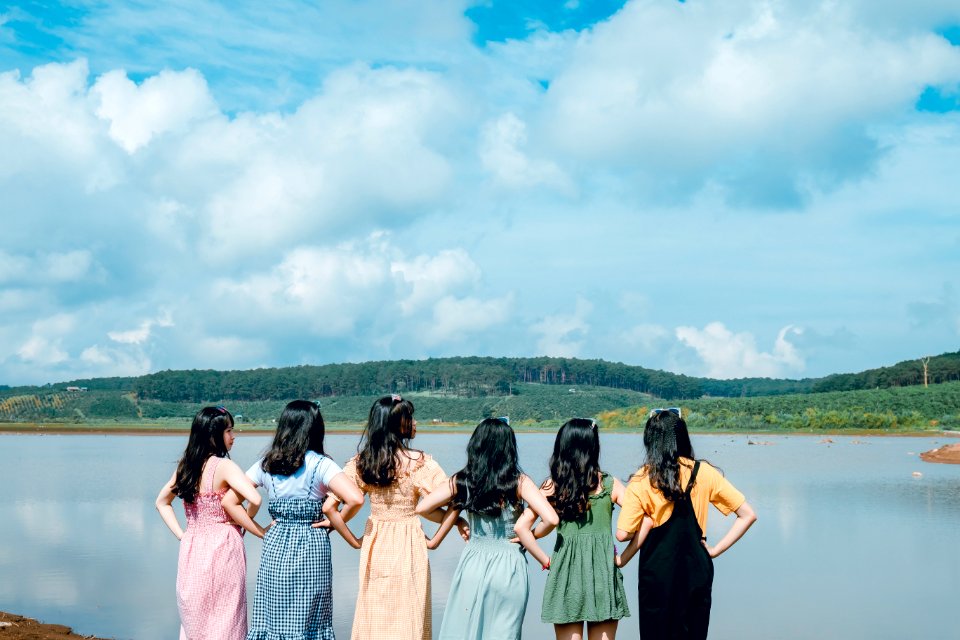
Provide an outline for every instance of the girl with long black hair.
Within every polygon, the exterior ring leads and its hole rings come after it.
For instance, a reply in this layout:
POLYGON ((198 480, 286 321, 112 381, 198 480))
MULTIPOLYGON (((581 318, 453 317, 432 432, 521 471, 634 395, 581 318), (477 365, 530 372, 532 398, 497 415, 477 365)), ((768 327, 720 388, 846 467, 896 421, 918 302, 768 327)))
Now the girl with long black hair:
MULTIPOLYGON (((600 464, 600 441, 597 424, 593 419, 575 418, 566 422, 558 431, 549 463, 550 475, 540 489, 561 517, 544 593, 541 617, 543 621, 553 623, 557 640, 579 640, 585 637, 595 640, 609 640, 615 637, 619 620, 629 614, 622 576, 616 561, 612 527, 613 504, 620 504, 624 489, 622 482, 602 471, 600 464)), ((534 532, 536 536, 545 535, 547 528, 540 524, 534 532)))
POLYGON ((737 542, 756 520, 756 515, 741 493, 715 468, 705 461, 696 459, 687 427, 679 408, 653 409, 646 423, 643 437, 647 455, 644 464, 631 478, 626 488, 617 527, 617 538, 622 541, 643 535, 642 522, 649 519, 653 525, 639 549, 638 612, 641 640, 701 640, 707 637, 714 570, 713 560, 737 542), (725 535, 713 547, 707 544, 705 534, 708 507, 712 503, 724 516, 734 511, 736 519, 725 535))
POLYGON ((548 556, 536 543, 529 525, 517 524, 526 503, 534 518, 538 516, 549 525, 557 525, 557 514, 531 480, 520 470, 515 433, 502 418, 488 418, 477 426, 467 444, 467 465, 419 503, 417 513, 426 516, 446 505, 451 506, 431 543, 438 544, 452 527, 462 510, 468 513, 470 536, 453 578, 439 637, 443 640, 519 639, 529 592, 526 564, 519 546, 511 542, 514 537, 546 568, 549 564, 548 556))
MULTIPOLYGON (((354 640, 368 640, 376 638, 431 640, 431 623, 430 570, 425 536, 415 509, 417 501, 448 479, 439 464, 428 455, 409 446, 416 433, 413 403, 395 394, 382 397, 373 403, 357 454, 347 462, 343 470, 370 499, 370 513, 362 540, 357 601, 351 636, 354 640)), ((346 505, 341 515, 346 522, 355 515, 360 506, 346 505)), ((444 514, 440 512, 429 516, 439 523, 444 514)), ((332 497, 327 507, 337 508, 332 497)))
POLYGON ((228 456, 235 439, 233 417, 224 407, 205 407, 195 415, 185 451, 170 479, 160 491, 155 504, 165 524, 180 541, 176 591, 181 623, 181 639, 220 638, 227 640, 244 640, 247 632, 246 601, 246 561, 240 526, 261 538, 264 532, 252 519, 261 503, 260 495, 241 469, 228 456), (183 500, 187 523, 186 532, 181 527, 171 504, 177 495, 183 500), (243 499, 250 503, 247 511, 240 505, 243 499), (228 495, 237 498, 228 504, 223 503, 228 495))
POLYGON ((354 483, 323 450, 325 425, 317 404, 306 400, 296 400, 287 404, 280 417, 271 447, 246 473, 253 483, 266 489, 269 499, 269 511, 275 523, 266 533, 256 585, 253 615, 248 640, 263 640, 280 637, 294 637, 306 640, 332 640, 334 636, 332 618, 332 571, 329 526, 338 531, 350 545, 359 548, 360 543, 347 527, 336 509, 323 510, 327 496, 333 494, 351 508, 357 508, 363 503, 363 496, 354 483))

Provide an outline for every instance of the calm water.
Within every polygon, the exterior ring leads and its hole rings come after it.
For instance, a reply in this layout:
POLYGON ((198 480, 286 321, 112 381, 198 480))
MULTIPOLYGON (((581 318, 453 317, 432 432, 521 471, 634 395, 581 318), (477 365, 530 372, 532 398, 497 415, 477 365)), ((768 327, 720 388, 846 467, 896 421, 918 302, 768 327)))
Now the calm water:
MULTIPOLYGON (((760 520, 737 546, 717 560, 711 637, 747 639, 792 638, 957 638, 955 604, 960 592, 960 466, 924 464, 915 454, 943 443, 933 439, 834 437, 834 444, 822 444, 817 437, 762 437, 770 446, 748 446, 746 436, 700 436, 693 439, 697 454, 720 466, 757 509, 760 520)), ((178 544, 154 511, 153 500, 181 454, 186 437, 2 435, 0 453, 5 488, 0 503, 0 609, 71 625, 78 633, 145 640, 177 638, 178 622, 174 590, 178 544)), ((335 619, 337 637, 348 638, 355 596, 358 555, 334 535, 335 619)), ((450 580, 464 543, 453 533, 432 556, 435 630, 439 628, 450 580)), ((634 470, 643 450, 639 435, 604 435, 603 468, 623 478, 634 470)), ((422 435, 416 444, 434 455, 448 473, 462 466, 467 435, 422 435)), ((519 435, 521 461, 536 480, 544 475, 553 435, 519 435)), ((531 563, 531 593, 524 629, 526 639, 553 638, 552 628, 539 621, 544 574, 531 563)), ((253 462, 269 438, 239 435, 232 458, 245 467, 253 462)), ((355 450, 356 436, 329 436, 327 445, 334 458, 344 462, 355 450)), ((260 550, 259 541, 247 535, 249 597, 251 601, 260 550)), ((731 523, 713 510, 707 534, 716 540, 731 523)), ((635 611, 636 566, 625 569, 626 587, 635 611)), ((636 618, 622 620, 619 638, 638 638, 636 618)), ((360 533, 365 512, 350 524, 360 533)), ((552 549, 552 536, 541 543, 552 549)))

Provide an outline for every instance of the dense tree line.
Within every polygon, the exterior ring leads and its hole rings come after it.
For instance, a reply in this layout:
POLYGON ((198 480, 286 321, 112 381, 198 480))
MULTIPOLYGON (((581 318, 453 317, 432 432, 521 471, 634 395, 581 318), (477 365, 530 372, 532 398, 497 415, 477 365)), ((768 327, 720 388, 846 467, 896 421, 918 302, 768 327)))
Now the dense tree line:
POLYGON ((462 397, 508 396, 515 393, 515 384, 526 383, 569 386, 588 385, 641 392, 666 397, 691 398, 703 395, 700 379, 607 361, 558 358, 497 358, 461 357, 423 360, 407 360, 219 372, 211 370, 165 371, 136 378, 132 387, 141 398, 169 401, 201 401, 212 398, 231 400, 262 400, 297 397, 318 398, 412 392, 425 392, 462 397))
MULTIPOLYGON (((199 370, 164 371, 138 377, 122 377, 76 380, 58 385, 0 389, 0 398, 24 394, 47 393, 69 386, 85 387, 91 391, 134 391, 139 398, 168 402, 246 401, 277 400, 301 397, 318 399, 341 396, 373 396, 384 393, 433 393, 443 397, 501 397, 513 395, 517 384, 536 383, 548 385, 609 387, 680 400, 708 397, 751 397, 910 386, 923 384, 923 366, 920 360, 905 361, 892 366, 850 374, 837 374, 817 379, 792 380, 763 378, 720 380, 694 377, 601 360, 539 357, 530 358, 456 357, 419 360, 404 360, 231 371, 199 370)), ((928 363, 927 372, 929 384, 960 380, 960 352, 932 357, 928 363)))
MULTIPOLYGON (((816 380, 811 389, 815 392, 840 391, 911 386, 924 384, 924 367, 920 358, 901 362, 893 366, 867 370, 859 373, 835 374, 816 380)), ((928 384, 934 384, 960 380, 960 352, 943 354, 929 359, 927 370, 928 384)))

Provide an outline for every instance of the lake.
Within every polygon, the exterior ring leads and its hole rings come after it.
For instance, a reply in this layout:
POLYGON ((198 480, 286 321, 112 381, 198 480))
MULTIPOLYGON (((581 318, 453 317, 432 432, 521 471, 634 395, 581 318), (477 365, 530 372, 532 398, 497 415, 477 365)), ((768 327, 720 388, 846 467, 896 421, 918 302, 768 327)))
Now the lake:
MULTIPOLYGON (((923 464, 917 455, 948 440, 932 438, 832 436, 832 445, 812 436, 697 435, 693 438, 696 454, 719 466, 755 507, 760 520, 737 545, 717 560, 710 638, 766 639, 853 638, 958 638, 955 605, 960 591, 960 465, 923 464), (750 439, 768 444, 748 445, 750 439)), ((0 498, 0 609, 71 626, 77 633, 139 640, 176 639, 179 625, 174 592, 178 544, 157 515, 152 503, 185 447, 186 436, 42 435, 0 435, 0 460, 6 487, 0 498)), ((349 638, 357 580, 358 554, 334 535, 335 629, 339 638, 349 638)), ((635 470, 644 451, 639 433, 602 435, 602 467, 623 479, 635 470)), ((438 630, 451 577, 464 544, 454 532, 432 556, 434 631, 438 630)), ((449 474, 462 466, 467 434, 422 434, 415 443, 435 457, 449 474)), ((519 434, 521 463, 538 482, 545 475, 554 435, 519 434)), ((540 622, 540 600, 546 575, 530 562, 531 592, 524 628, 526 640, 553 639, 552 627, 540 622)), ((231 457, 246 469, 269 443, 268 436, 239 434, 231 457)), ((355 452, 358 436, 334 435, 327 437, 327 452, 342 463, 355 452)), ((247 535, 248 598, 252 601, 260 550, 259 540, 247 535)), ((733 520, 711 509, 707 536, 716 541, 733 520)), ((636 564, 632 563, 623 571, 632 611, 636 611, 636 564)), ((618 638, 638 638, 636 617, 622 620, 618 638)), ((362 532, 366 509, 350 524, 356 533, 362 532)), ((553 535, 540 542, 552 550, 553 535)), ((174 504, 183 523, 182 504, 174 504)), ((257 519, 268 522, 265 508, 257 519)))

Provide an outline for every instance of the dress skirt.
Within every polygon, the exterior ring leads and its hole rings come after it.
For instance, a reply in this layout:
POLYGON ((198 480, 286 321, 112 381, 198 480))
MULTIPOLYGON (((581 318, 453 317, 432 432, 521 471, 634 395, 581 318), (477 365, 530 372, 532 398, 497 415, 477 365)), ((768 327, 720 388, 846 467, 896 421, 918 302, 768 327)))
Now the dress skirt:
POLYGON ((323 518, 321 502, 302 498, 285 498, 270 501, 269 511, 275 522, 264 538, 261 561, 257 578, 252 621, 246 640, 334 640, 332 619, 332 569, 329 530, 320 528, 312 528, 311 524, 323 518))

